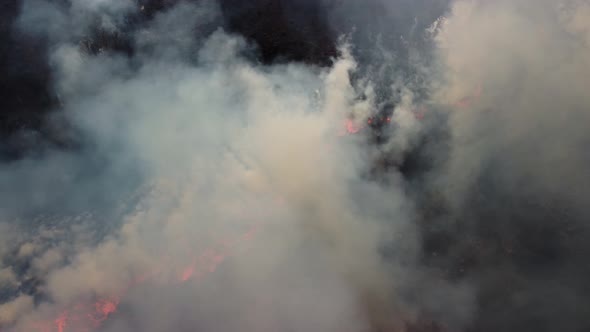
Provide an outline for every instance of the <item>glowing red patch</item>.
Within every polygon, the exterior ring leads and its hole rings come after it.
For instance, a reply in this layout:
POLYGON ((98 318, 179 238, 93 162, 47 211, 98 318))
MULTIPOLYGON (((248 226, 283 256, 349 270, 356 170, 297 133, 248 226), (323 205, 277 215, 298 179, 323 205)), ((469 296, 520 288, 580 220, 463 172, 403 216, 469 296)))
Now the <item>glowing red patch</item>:
POLYGON ((349 134, 355 134, 359 132, 360 131, 360 127, 354 124, 353 120, 351 119, 347 119, 346 122, 346 129, 349 134))
POLYGON ((67 325, 68 315, 67 311, 65 312, 63 312, 56 320, 55 318, 55 323, 58 332, 64 332, 67 325))
POLYGON ((182 282, 185 282, 189 280, 193 275, 195 271, 196 267, 196 263, 194 261, 191 265, 184 269, 184 270, 180 278, 181 283, 182 282))
MULTIPOLYGON (((36 332, 89 332, 99 328, 107 318, 116 312, 120 302, 120 299, 126 291, 121 292, 123 293, 116 296, 101 298, 94 303, 88 302, 81 302, 64 311, 56 318, 52 320, 33 323, 27 331, 36 332)), ((183 282, 200 277, 207 273, 211 273, 215 271, 222 262, 226 259, 229 254, 228 250, 234 247, 242 241, 251 239, 256 231, 256 227, 252 227, 246 233, 234 238, 222 240, 217 246, 223 249, 208 249, 202 254, 193 260, 182 272, 179 279, 174 282, 183 282)), ((127 286, 129 288, 157 277, 166 267, 160 266, 152 271, 143 275, 136 279, 127 286)))
POLYGON ((96 311, 102 313, 103 316, 106 317, 115 312, 117 308, 118 304, 118 300, 112 300, 102 299, 104 300, 100 300, 95 303, 96 311))

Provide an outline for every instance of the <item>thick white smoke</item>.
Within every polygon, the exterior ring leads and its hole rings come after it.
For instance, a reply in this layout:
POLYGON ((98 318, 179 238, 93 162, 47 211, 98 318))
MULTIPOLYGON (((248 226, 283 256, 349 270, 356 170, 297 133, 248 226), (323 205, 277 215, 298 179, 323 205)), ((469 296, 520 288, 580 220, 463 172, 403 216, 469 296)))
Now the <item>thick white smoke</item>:
MULTIPOLYGON (((587 153, 590 94, 590 2, 582 0, 452 1, 448 14, 432 23, 437 9, 412 18, 399 14, 419 6, 407 1, 371 1, 371 10, 361 10, 355 3, 325 1, 334 27, 354 22, 371 26, 372 15, 380 9, 403 29, 403 36, 387 36, 387 19, 339 44, 339 55, 328 69, 300 63, 265 65, 256 62, 256 45, 219 27, 223 16, 215 1, 178 2, 143 23, 128 23, 127 18, 146 9, 133 1, 73 1, 25 0, 15 28, 48 42, 53 88, 63 108, 50 116, 57 126, 63 116, 75 130, 62 130, 80 139, 82 145, 65 151, 50 150, 0 167, 0 182, 13 189, 0 191, 4 206, 0 213, 0 299, 0 329, 9 331, 68 330, 85 324, 73 319, 78 304, 116 297, 118 307, 105 307, 110 318, 93 327, 107 332, 148 331, 404 331, 406 322, 429 316, 452 330, 515 331, 525 326, 512 311, 548 330, 580 331, 584 327, 587 299, 585 280, 578 272, 587 246, 575 242, 567 245, 562 275, 549 268, 528 270, 529 252, 505 259, 469 236, 498 237, 510 253, 516 241, 550 242, 528 230, 547 229, 569 219, 586 226, 589 181, 587 153), (385 102, 395 103, 392 135, 379 147, 368 145, 363 135, 341 137, 345 119, 353 113, 357 126, 385 102), (372 181, 366 174, 384 154, 402 169, 408 154, 418 151, 431 167, 419 180, 407 179, 394 166, 372 181), (131 24, 137 25, 124 32, 134 51, 125 55, 101 49, 92 52, 80 41, 98 28, 118 36, 131 24), (431 233, 452 234, 443 250, 428 251, 431 233), (421 122, 416 117, 416 108, 427 105, 432 116, 421 122), (552 309, 565 319, 548 320, 552 309), (550 308, 547 298, 560 308, 550 308)), ((443 7, 449 2, 431 0, 428 6, 443 7)))
MULTIPOLYGON (((19 297, 3 305, 2 324, 14 323, 17 330, 28 330, 38 322, 52 319, 80 301, 93 296, 103 298, 124 293, 136 277, 165 266, 168 270, 158 277, 174 280, 196 255, 226 238, 236 237, 252 226, 259 230, 242 255, 234 255, 208 281, 184 284, 184 297, 175 293, 176 283, 143 294, 133 293, 122 300, 130 314, 114 318, 106 331, 159 331, 182 330, 205 326, 207 330, 259 330, 262 323, 273 329, 304 331, 355 331, 401 323, 402 318, 394 300, 395 281, 390 274, 392 267, 382 261, 379 250, 391 233, 404 232, 408 242, 414 244, 409 205, 398 185, 387 189, 360 180, 365 163, 358 139, 339 137, 344 119, 352 112, 366 113, 369 105, 358 101, 349 77, 356 65, 343 44, 341 57, 327 70, 299 64, 260 66, 247 60, 248 46, 244 40, 220 30, 195 42, 192 28, 217 17, 216 6, 181 4, 157 17, 134 37, 140 51, 132 60, 106 53, 89 56, 63 32, 59 32, 51 55, 56 88, 63 101, 65 115, 107 160, 108 171, 86 185, 100 187, 99 192, 118 196, 129 189, 104 179, 112 174, 141 178, 139 202, 120 213, 108 217, 121 228, 97 243, 84 241, 60 252, 59 247, 36 253, 40 258, 31 271, 44 280, 43 292, 48 300, 34 307, 29 297, 19 297), (180 318, 174 312, 184 312, 189 316, 180 318)), ((84 15, 73 15, 70 23, 84 28, 86 16, 98 15, 103 22, 116 25, 120 3, 105 2, 100 6, 84 7, 84 15)), ((29 20, 40 15, 55 14, 36 2, 26 2, 21 23, 30 28, 29 20)), ((85 2, 71 8, 82 8, 85 2)))
POLYGON ((479 331, 565 330, 577 331, 589 328, 586 319, 588 303, 589 295, 584 285, 589 271, 583 262, 589 251, 586 242, 589 212, 587 204, 589 181, 588 141, 590 58, 588 1, 501 1, 455 1, 437 37, 437 58, 442 67, 443 82, 433 98, 441 104, 450 104, 464 96, 481 94, 465 107, 452 107, 449 120, 450 136, 448 162, 438 169, 435 182, 448 201, 453 217, 447 227, 465 237, 472 233, 481 239, 479 244, 464 249, 469 240, 457 236, 449 261, 468 261, 465 278, 474 284, 479 309, 472 323, 479 331))
MULTIPOLYGON (((450 15, 438 37, 440 59, 445 64, 446 82, 436 99, 449 103, 471 93, 481 85, 483 92, 479 100, 467 111, 453 112, 451 123, 454 141, 448 184, 461 192, 477 180, 478 172, 499 158, 511 164, 500 162, 499 167, 507 167, 505 176, 514 177, 505 181, 523 181, 515 186, 528 186, 531 192, 537 191, 567 196, 574 204, 584 204, 579 199, 585 200, 577 188, 588 187, 578 181, 587 181, 586 159, 578 152, 586 144, 589 97, 586 91, 590 77, 588 33, 587 20, 588 1, 543 1, 536 3, 528 1, 497 1, 490 3, 483 1, 456 1, 450 15)), ((464 196, 458 192, 450 195, 460 200, 464 196)))

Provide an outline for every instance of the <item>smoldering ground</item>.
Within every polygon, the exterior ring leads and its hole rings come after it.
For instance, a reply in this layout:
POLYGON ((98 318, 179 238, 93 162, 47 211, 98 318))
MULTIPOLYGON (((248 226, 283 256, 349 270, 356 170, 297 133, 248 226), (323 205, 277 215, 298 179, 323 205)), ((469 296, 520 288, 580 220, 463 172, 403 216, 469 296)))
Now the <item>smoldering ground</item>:
MULTIPOLYGON (((2 301, 0 319, 3 328, 27 331, 42 326, 75 330, 86 326, 73 313, 78 304, 120 295, 120 303, 99 328, 105 331, 231 330, 358 331, 424 330, 429 331, 555 330, 582 331, 588 329, 587 199, 588 159, 586 154, 590 31, 588 1, 524 1, 406 1, 334 2, 288 1, 268 3, 196 2, 24 1, 11 29, 14 36, 43 41, 40 57, 53 108, 38 119, 69 144, 56 146, 34 136, 23 150, 2 166, 2 301), (393 106, 393 128, 383 131, 388 139, 377 146, 363 134, 339 137, 343 120, 352 113, 359 124, 386 104, 393 106), (196 255, 223 246, 223 263, 197 276, 196 255), (424 119, 418 121, 412 111, 428 106, 424 119), (141 276, 155 272, 157 276, 130 288, 141 276), (187 266, 195 268, 194 277, 182 283, 187 266), (384 158, 392 161, 386 168, 371 164, 384 158)), ((30 137, 17 130, 10 145, 30 137)))

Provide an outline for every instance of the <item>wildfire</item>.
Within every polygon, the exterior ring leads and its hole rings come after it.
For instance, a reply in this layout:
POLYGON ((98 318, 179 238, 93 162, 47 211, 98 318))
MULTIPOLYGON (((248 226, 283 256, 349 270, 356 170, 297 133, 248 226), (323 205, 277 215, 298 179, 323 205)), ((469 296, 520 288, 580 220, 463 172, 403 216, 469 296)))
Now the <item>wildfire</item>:
POLYGON ((360 127, 356 125, 352 119, 347 119, 345 125, 346 123, 346 131, 350 134, 355 134, 359 132, 360 131, 360 127))
POLYGON ((93 303, 89 301, 87 302, 81 302, 75 305, 71 308, 60 313, 57 318, 51 321, 36 323, 32 326, 33 331, 44 332, 89 332, 97 328, 111 315, 116 312, 118 306, 120 301, 117 296, 100 299, 93 303))
POLYGON ((105 320, 108 316, 114 313, 117 309, 118 305, 120 301, 117 297, 112 299, 102 299, 96 302, 95 305, 95 312, 99 313, 101 315, 100 316, 94 318, 98 321, 102 321, 105 320))
POLYGON ((196 261, 193 261, 189 266, 184 269, 180 278, 180 281, 185 282, 189 280, 193 275, 195 271, 196 267, 196 261))
MULTIPOLYGON (((78 303, 71 308, 63 311, 54 319, 32 324, 29 331, 38 332, 90 332, 98 328, 106 320, 116 312, 124 294, 100 298, 93 303, 91 301, 78 303)), ((250 240, 258 229, 254 226, 236 240, 232 241, 227 239, 220 241, 218 248, 209 248, 199 255, 194 257, 186 266, 180 269, 175 282, 182 283, 192 280, 197 280, 210 273, 215 272, 220 264, 224 262, 231 253, 230 251, 242 240, 250 240)), ((166 266, 162 265, 147 273, 136 278, 127 288, 131 288, 146 282, 154 280, 166 270, 166 266)), ((469 107, 471 103, 480 97, 482 89, 480 84, 472 96, 468 96, 456 102, 454 106, 461 108, 469 107)), ((358 134, 364 126, 356 124, 351 118, 346 118, 345 123, 345 134, 358 134)), ((417 119, 422 119, 426 112, 426 108, 422 106, 414 112, 417 119)), ((378 120, 371 117, 367 119, 367 125, 371 126, 378 120)), ((389 124, 392 118, 388 116, 384 122, 389 124)))
POLYGON ((63 332, 66 326, 67 318, 67 312, 63 312, 55 321, 55 322, 57 329, 59 332, 63 332))
MULTIPOLYGON (((25 331, 38 332, 90 332, 97 329, 112 315, 117 312, 121 300, 124 296, 125 291, 120 294, 100 298, 94 302, 90 301, 82 301, 63 311, 55 318, 50 320, 34 323, 25 331)), ((223 239, 218 245, 206 250, 200 255, 193 258, 189 264, 182 269, 178 278, 172 282, 181 283, 191 280, 198 280, 208 274, 216 271, 219 265, 223 262, 232 254, 230 251, 243 240, 250 240, 258 228, 252 227, 247 231, 236 239, 223 239)), ((128 286, 128 289, 143 283, 150 281, 155 281, 157 278, 167 267, 161 266, 152 271, 137 278, 128 286)))

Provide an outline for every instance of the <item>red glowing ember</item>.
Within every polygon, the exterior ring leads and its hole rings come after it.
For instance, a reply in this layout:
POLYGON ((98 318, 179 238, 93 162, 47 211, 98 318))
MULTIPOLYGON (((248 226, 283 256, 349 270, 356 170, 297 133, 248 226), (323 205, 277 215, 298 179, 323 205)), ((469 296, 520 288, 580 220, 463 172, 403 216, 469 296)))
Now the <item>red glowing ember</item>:
MULTIPOLYGON (((54 319, 31 324, 24 332, 90 332, 96 330, 106 320, 117 311, 121 299, 125 292, 118 295, 101 298, 95 301, 82 301, 68 309, 63 311, 54 319)), ((231 254, 230 249, 233 248, 243 240, 250 240, 258 228, 252 226, 248 231, 237 238, 231 239, 225 239, 219 242, 214 248, 210 248, 200 255, 196 257, 184 268, 175 282, 186 282, 190 280, 197 280, 209 273, 213 273, 224 260, 231 254)), ((154 282, 157 277, 168 267, 164 266, 160 266, 149 273, 143 275, 130 284, 128 288, 150 281, 154 282)))
POLYGON ((349 134, 355 134, 359 132, 360 131, 360 127, 356 125, 352 119, 347 119, 346 122, 346 129, 349 134))
POLYGON ((112 299, 110 300, 106 299, 102 299, 95 303, 95 307, 96 311, 102 314, 102 318, 106 319, 109 315, 115 312, 119 303, 119 299, 112 299))
POLYGON ((55 322, 57 329, 59 332, 63 332, 66 326, 67 318, 67 312, 63 312, 55 321, 55 322))
POLYGON ((32 325, 31 330, 39 332, 89 332, 97 328, 111 315, 116 312, 119 302, 119 297, 112 297, 97 300, 95 303, 87 302, 82 302, 75 305, 71 308, 62 312, 52 321, 37 323, 32 325))
POLYGON ((189 280, 193 275, 195 271, 196 267, 196 261, 192 261, 191 265, 184 269, 184 270, 180 278, 180 281, 184 282, 189 280))

